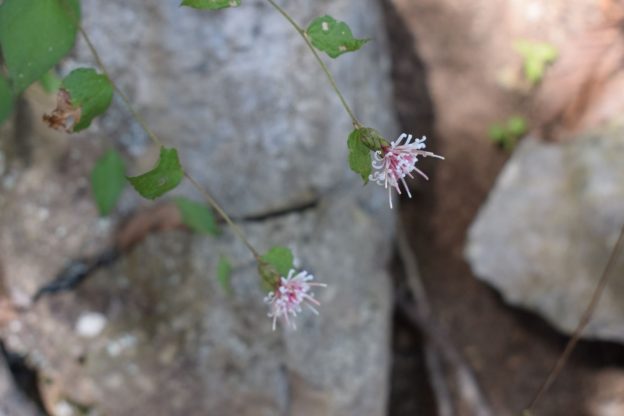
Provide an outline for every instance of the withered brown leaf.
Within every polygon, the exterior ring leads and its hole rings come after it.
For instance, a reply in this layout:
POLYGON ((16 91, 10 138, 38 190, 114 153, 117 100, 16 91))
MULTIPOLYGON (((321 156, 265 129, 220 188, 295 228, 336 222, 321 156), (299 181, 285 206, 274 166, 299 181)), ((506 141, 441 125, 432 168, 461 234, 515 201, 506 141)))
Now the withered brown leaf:
POLYGON ((71 134, 75 125, 80 121, 81 115, 81 107, 74 107, 71 103, 71 98, 69 92, 64 89, 60 89, 57 94, 57 107, 49 114, 44 114, 43 119, 48 125, 50 127, 54 129, 64 131, 71 134))

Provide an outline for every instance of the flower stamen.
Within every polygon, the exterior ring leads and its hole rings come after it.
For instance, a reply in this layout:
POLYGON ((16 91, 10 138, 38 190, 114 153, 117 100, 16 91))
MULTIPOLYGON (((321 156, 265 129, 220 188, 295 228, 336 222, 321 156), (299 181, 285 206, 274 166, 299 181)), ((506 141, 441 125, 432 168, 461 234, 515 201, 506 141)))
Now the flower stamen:
POLYGON ((281 277, 275 290, 269 293, 264 300, 270 307, 270 311, 267 316, 272 318, 272 330, 276 329, 277 320, 280 319, 284 321, 286 325, 296 329, 296 324, 293 318, 302 312, 303 303, 317 315, 320 314, 316 308, 321 305, 310 291, 312 287, 328 287, 323 283, 311 282, 315 277, 305 271, 297 272, 292 268, 286 277, 281 277))
POLYGON ((443 157, 424 150, 426 137, 412 140, 414 136, 403 133, 395 141, 391 142, 389 146, 384 146, 380 151, 376 151, 373 156, 372 166, 375 171, 370 175, 369 179, 388 189, 389 204, 392 209, 392 189, 396 190, 397 194, 402 195, 400 184, 402 184, 409 198, 411 198, 411 193, 404 177, 414 178, 411 172, 415 172, 428 181, 428 176, 415 166, 418 161, 418 157, 433 157, 443 159, 443 157), (404 144, 399 144, 404 140, 404 144))

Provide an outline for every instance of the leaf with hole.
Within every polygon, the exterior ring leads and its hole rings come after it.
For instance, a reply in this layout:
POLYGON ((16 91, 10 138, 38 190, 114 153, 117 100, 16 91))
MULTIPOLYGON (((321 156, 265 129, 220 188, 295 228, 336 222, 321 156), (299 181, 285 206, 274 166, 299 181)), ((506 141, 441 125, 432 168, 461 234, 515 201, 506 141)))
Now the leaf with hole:
POLYGON ((241 5, 241 0, 183 0, 180 6, 185 6, 197 9, 216 10, 231 7, 237 7, 241 5))
POLYGON ((116 205, 126 184, 125 169, 124 161, 116 150, 108 150, 103 156, 98 159, 91 173, 91 184, 93 196, 101 216, 106 216, 110 214, 116 205))
POLYGON ((89 68, 80 68, 71 72, 68 76, 63 79, 62 87, 69 95, 69 100, 72 107, 78 111, 79 117, 73 126, 73 132, 77 132, 85 129, 89 127, 93 119, 106 111, 110 105, 113 97, 113 87, 111 82, 105 75, 99 74, 93 69, 89 68))
POLYGON ((185 175, 179 160, 177 150, 173 148, 168 149, 161 146, 159 159, 153 169, 141 175, 134 177, 127 177, 131 184, 140 195, 148 199, 155 199, 163 195, 176 187, 182 180, 185 175))
POLYGON ((219 235, 219 229, 216 223, 212 210, 205 205, 183 197, 176 197, 174 201, 182 217, 183 223, 191 229, 196 232, 214 235, 219 235))
POLYGON ((38 80, 67 54, 74 45, 79 17, 79 5, 78 0, 5 0, 0 7, 0 44, 13 89, 16 94, 21 92, 32 83, 38 80))
POLYGON ((309 26, 305 34, 310 40, 314 47, 326 53, 332 58, 336 58, 344 53, 358 50, 370 40, 368 39, 358 39, 353 37, 351 30, 345 22, 337 21, 332 17, 327 15, 315 19, 309 26))

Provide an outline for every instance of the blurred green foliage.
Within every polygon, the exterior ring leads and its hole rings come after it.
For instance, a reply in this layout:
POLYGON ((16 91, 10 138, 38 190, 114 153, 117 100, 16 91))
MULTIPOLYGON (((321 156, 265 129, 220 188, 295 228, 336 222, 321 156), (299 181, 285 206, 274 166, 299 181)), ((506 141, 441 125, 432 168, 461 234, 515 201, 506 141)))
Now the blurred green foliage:
POLYGON ((523 136, 528 130, 528 124, 525 118, 521 116, 512 116, 505 122, 492 124, 489 129, 488 135, 492 142, 493 142, 505 149, 509 151, 514 148, 519 138, 523 136))
POLYGON ((540 42, 523 39, 517 41, 514 46, 515 50, 523 57, 523 70, 525 78, 534 86, 538 84, 543 78, 548 65, 554 62, 558 56, 558 51, 555 46, 545 42, 540 42))

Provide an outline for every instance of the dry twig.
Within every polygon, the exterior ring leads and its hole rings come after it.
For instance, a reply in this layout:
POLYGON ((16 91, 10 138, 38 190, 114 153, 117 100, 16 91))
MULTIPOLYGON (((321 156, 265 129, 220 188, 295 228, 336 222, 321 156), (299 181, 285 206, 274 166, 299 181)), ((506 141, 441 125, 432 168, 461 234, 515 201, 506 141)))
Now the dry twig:
POLYGON ((544 382, 527 408, 524 412, 527 416, 531 414, 539 401, 555 381, 561 372, 578 342, 584 330, 589 322, 598 303, 603 293, 616 260, 624 244, 624 224, 620 231, 619 237, 610 254, 606 265, 593 293, 590 301, 568 343, 544 382))
POLYGON ((444 376, 440 376, 440 370, 435 361, 442 361, 452 370, 454 383, 456 385, 460 403, 468 407, 474 416, 493 416, 494 413, 471 368, 456 348, 445 330, 433 317, 421 279, 417 263, 406 236, 403 227, 399 225, 397 233, 397 240, 398 252, 404 267, 409 289, 414 298, 414 302, 409 302, 404 298, 399 298, 398 303, 407 316, 424 334, 427 340, 426 353, 434 355, 433 362, 427 362, 428 367, 432 374, 432 384, 437 396, 440 415, 443 411, 452 413, 452 406, 448 402, 451 397, 446 382, 442 383, 440 379, 444 380, 444 376))

